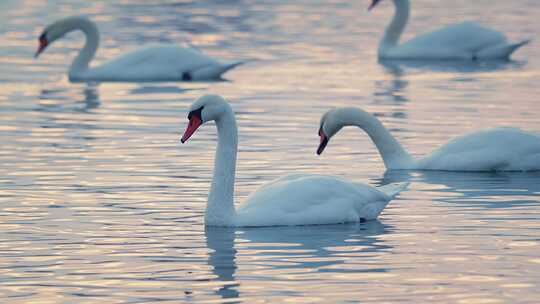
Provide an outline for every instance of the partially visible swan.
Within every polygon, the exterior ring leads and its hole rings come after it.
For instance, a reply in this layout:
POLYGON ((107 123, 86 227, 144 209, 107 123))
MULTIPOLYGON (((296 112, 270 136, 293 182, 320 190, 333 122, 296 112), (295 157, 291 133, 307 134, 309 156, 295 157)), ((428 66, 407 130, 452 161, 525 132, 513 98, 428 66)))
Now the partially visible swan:
POLYGON ((39 46, 35 58, 49 45, 69 32, 76 30, 82 31, 86 37, 86 43, 72 63, 69 69, 69 79, 76 82, 91 81, 192 81, 219 79, 222 74, 240 64, 242 62, 226 63, 221 63, 214 59, 203 54, 197 50, 190 48, 184 48, 173 45, 159 45, 148 47, 128 53, 94 68, 89 68, 89 63, 93 59, 99 44, 99 34, 95 23, 83 16, 73 16, 54 22, 45 28, 39 38, 39 46))
POLYGON ((540 170, 540 135, 526 132, 516 128, 502 127, 472 133, 454 139, 439 148, 429 155, 419 160, 413 159, 383 125, 379 120, 370 114, 358 108, 349 107, 333 109, 327 112, 322 116, 319 129, 320 143, 316 154, 321 154, 328 143, 329 139, 333 136, 344 126, 357 126, 365 131, 373 141, 382 157, 387 169, 439 170, 454 171, 529 171, 540 170))
MULTIPOLYGON (((378 49, 378 56, 382 59, 416 59, 439 60, 475 60, 508 59, 515 50, 529 42, 529 39, 516 43, 510 43, 502 33, 485 27, 473 22, 464 22, 448 26, 416 37, 399 45, 399 40, 409 19, 410 7, 409 0, 392 0, 396 9, 393 19, 386 29, 378 49)), ((382 0, 373 0, 368 10, 376 6, 382 0)))
POLYGON ((246 202, 236 210, 233 201, 237 147, 237 129, 235 116, 230 106, 222 97, 215 95, 205 95, 192 104, 188 115, 189 123, 181 140, 182 144, 187 141, 201 124, 214 120, 217 126, 218 138, 213 177, 205 215, 205 226, 266 226, 332 224, 375 219, 391 199, 406 187, 408 183, 391 184, 376 188, 364 184, 349 182, 339 178, 321 175, 296 174, 283 177, 266 184, 248 197, 246 202))

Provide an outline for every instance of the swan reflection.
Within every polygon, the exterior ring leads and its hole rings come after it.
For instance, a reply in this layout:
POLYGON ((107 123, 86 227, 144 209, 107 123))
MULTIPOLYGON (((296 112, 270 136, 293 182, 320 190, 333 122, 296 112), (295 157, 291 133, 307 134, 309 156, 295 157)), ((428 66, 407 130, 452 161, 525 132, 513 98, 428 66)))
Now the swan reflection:
POLYGON ((101 104, 99 98, 98 86, 94 84, 89 84, 85 86, 83 90, 84 98, 82 101, 85 105, 81 112, 89 112, 90 110, 97 109, 100 105, 101 104))
MULTIPOLYGON (((208 258, 208 263, 217 280, 223 283, 215 293, 224 299, 239 298, 241 284, 238 280, 237 275, 239 260, 243 256, 249 256, 249 260, 242 262, 242 267, 249 269, 257 268, 257 271, 249 271, 249 276, 256 276, 262 272, 279 270, 284 274, 290 273, 292 269, 303 269, 307 272, 347 272, 356 271, 349 268, 351 261, 342 255, 356 256, 359 260, 393 249, 390 245, 384 242, 381 236, 392 231, 393 227, 375 220, 362 223, 335 225, 301 226, 268 227, 250 228, 230 228, 206 227, 205 232, 207 247, 212 250, 208 258), (342 266, 347 262, 348 267, 342 266)), ((359 272, 386 272, 379 264, 376 269, 368 268, 357 270, 359 272)))
POLYGON ((414 188, 433 193, 438 191, 436 200, 439 201, 466 204, 472 204, 489 208, 510 208, 515 206, 536 205, 540 204, 538 197, 538 193, 540 193, 540 172, 464 172, 430 171, 388 170, 385 173, 383 178, 379 180, 380 184, 409 181, 417 184, 414 188), (417 186, 419 182, 422 186, 417 186))
POLYGON ((387 59, 379 59, 378 63, 389 73, 396 76, 403 77, 418 72, 460 73, 474 73, 493 72, 503 70, 516 70, 521 68, 527 63, 523 61, 510 60, 470 61, 440 60, 409 60, 387 59))
POLYGON ((98 87, 98 84, 94 83, 90 83, 80 86, 61 87, 50 89, 42 89, 38 97, 38 106, 34 111, 43 112, 75 112, 88 113, 95 109, 99 108, 101 104, 98 87), (72 100, 76 101, 75 103, 71 102, 72 100))
POLYGON ((403 104, 409 102, 409 100, 406 95, 406 90, 410 82, 407 80, 405 70, 401 66, 392 64, 390 61, 386 63, 381 63, 385 72, 389 75, 390 79, 375 80, 375 89, 373 94, 374 98, 374 103, 379 104, 403 104))
POLYGON ((208 263, 212 268, 212 272, 217 276, 217 280, 224 282, 216 293, 225 299, 232 298, 239 298, 239 293, 238 288, 239 284, 235 280, 235 273, 237 268, 236 261, 236 254, 237 252, 234 246, 235 238, 235 228, 217 227, 206 227, 205 232, 207 247, 213 251, 209 254, 208 263))

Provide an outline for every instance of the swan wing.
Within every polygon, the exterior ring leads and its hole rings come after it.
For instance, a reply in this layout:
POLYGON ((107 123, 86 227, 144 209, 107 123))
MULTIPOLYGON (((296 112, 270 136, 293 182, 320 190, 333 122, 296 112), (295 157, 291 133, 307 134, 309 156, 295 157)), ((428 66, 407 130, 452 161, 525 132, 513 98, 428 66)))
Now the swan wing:
POLYGON ((176 46, 158 45, 137 50, 105 63, 95 68, 90 69, 81 76, 81 78, 108 81, 140 81, 189 80, 205 80, 203 79, 198 79, 197 71, 206 69, 203 74, 207 79, 218 78, 224 70, 225 65, 210 57, 203 54, 197 50, 189 48, 184 48, 176 46), (209 74, 206 70, 213 72, 209 74))
POLYGON ((454 139, 433 152, 431 155, 423 159, 419 163, 420 169, 446 170, 459 171, 525 171, 540 170, 540 136, 537 134, 526 132, 520 129, 505 127, 476 132, 460 137, 454 139))
POLYGON ((392 51, 393 55, 405 58, 446 59, 473 59, 481 53, 493 47, 500 47, 508 44, 505 36, 501 33, 473 22, 464 22, 445 27, 425 34, 420 35, 396 47, 392 51))
POLYGON ((391 197, 378 189, 364 184, 352 183, 339 178, 321 175, 310 175, 296 174, 283 177, 266 184, 253 193, 238 210, 237 225, 242 226, 300 225, 326 224, 352 222, 375 219, 391 199, 391 197))

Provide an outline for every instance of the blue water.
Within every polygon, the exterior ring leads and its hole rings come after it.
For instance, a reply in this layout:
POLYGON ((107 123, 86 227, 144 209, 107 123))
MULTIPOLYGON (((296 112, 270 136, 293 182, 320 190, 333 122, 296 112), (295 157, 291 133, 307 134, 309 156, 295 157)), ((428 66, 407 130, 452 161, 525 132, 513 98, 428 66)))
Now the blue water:
POLYGON ((369 1, 111 1, 5 1, 0 2, 0 187, 0 303, 73 303, 214 302, 277 303, 281 302, 538 303, 540 299, 540 173, 487 173, 387 172, 369 137, 355 129, 345 129, 332 140, 322 157, 316 155, 319 116, 333 106, 357 106, 376 114, 414 156, 423 155, 455 136, 488 127, 510 125, 539 132, 540 8, 533 0, 505 1, 413 1, 413 17, 404 37, 453 22, 472 19, 505 32, 511 41, 533 37, 533 42, 517 52, 511 63, 377 63, 376 46, 392 12, 391 2, 384 1, 371 13, 366 12, 369 1), (291 172, 324 173, 374 185, 410 180, 410 188, 387 206, 378 221, 347 225, 238 229, 204 228, 203 217, 212 171, 216 134, 214 127, 205 125, 186 145, 179 144, 190 102, 205 93, 219 93, 229 99, 237 115, 240 135, 236 193, 238 205, 262 183, 291 172), (85 14, 98 23, 102 38, 96 64, 151 42, 191 43, 206 53, 222 60, 248 59, 253 61, 226 74, 228 81, 212 83, 119 83, 92 85, 68 83, 65 71, 84 39, 78 32, 52 44, 38 60, 33 59, 39 33, 45 24, 71 14, 85 14))

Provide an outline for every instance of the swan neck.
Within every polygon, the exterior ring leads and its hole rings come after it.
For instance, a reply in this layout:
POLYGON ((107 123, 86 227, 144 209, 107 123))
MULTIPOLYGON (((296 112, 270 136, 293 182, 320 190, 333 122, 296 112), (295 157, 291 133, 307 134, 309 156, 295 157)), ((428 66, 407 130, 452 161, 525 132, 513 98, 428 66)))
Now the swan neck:
POLYGON ((205 217, 205 224, 211 226, 233 226, 234 220, 236 214, 234 206, 234 189, 238 139, 236 121, 232 111, 229 107, 225 113, 215 120, 218 132, 218 143, 215 158, 213 177, 211 187, 208 198, 208 202, 205 217))
POLYGON ((409 0, 393 0, 395 8, 395 12, 392 20, 387 27, 383 38, 381 41, 379 48, 383 49, 397 45, 407 23, 409 18, 410 10, 410 5, 409 0))
POLYGON ((375 144, 382 158, 387 169, 411 169, 414 165, 414 160, 402 146, 390 133, 378 119, 372 115, 366 112, 356 108, 347 108, 342 113, 343 125, 354 125, 364 130, 375 144))
POLYGON ((95 24, 91 21, 87 19, 83 18, 78 18, 71 21, 71 25, 67 31, 77 30, 81 30, 85 35, 86 40, 84 46, 74 60, 71 65, 69 72, 70 76, 74 76, 84 71, 88 70, 90 61, 94 58, 96 52, 99 45, 99 33, 97 28, 95 24))

